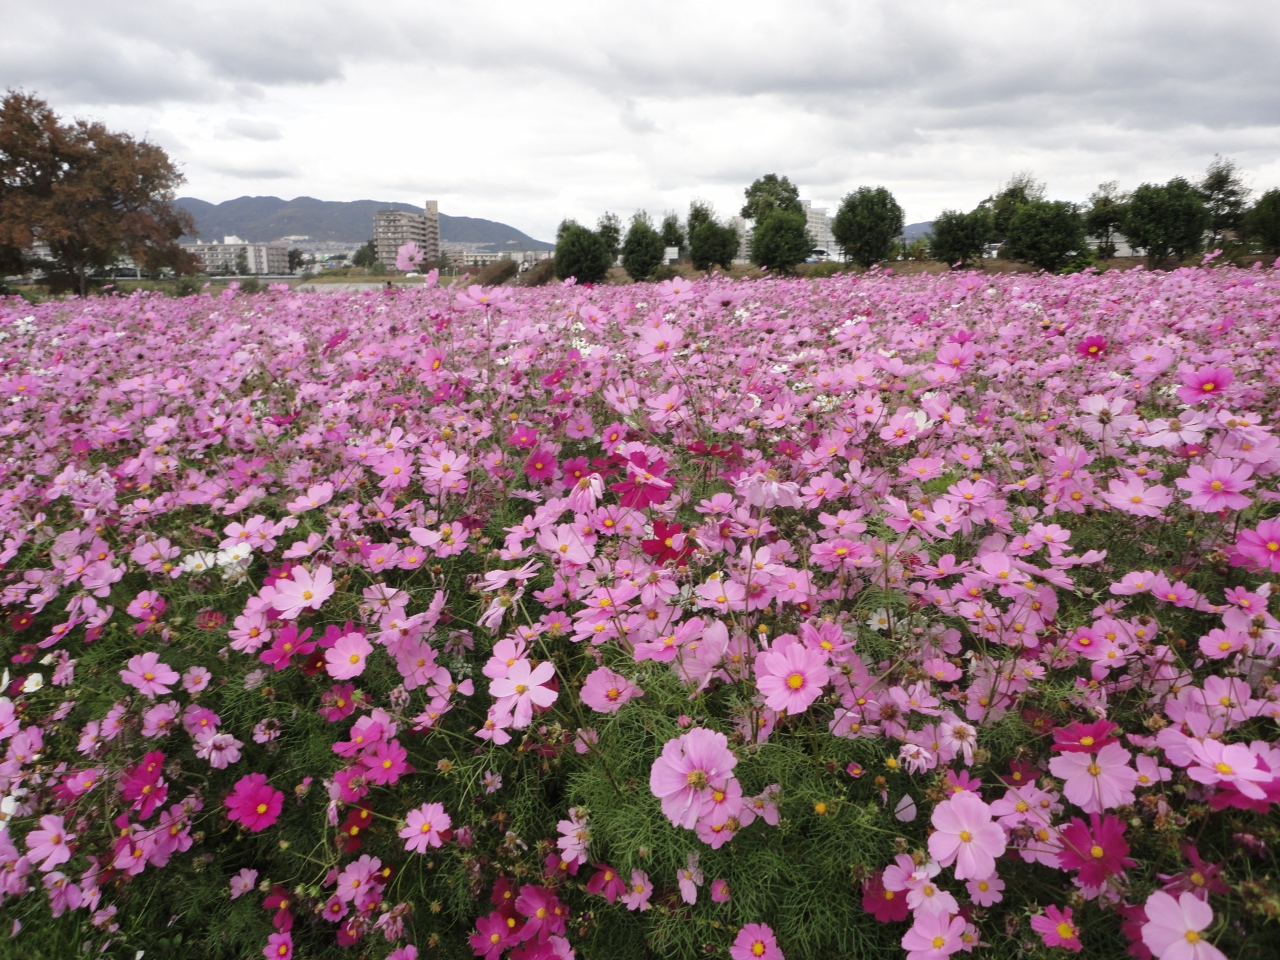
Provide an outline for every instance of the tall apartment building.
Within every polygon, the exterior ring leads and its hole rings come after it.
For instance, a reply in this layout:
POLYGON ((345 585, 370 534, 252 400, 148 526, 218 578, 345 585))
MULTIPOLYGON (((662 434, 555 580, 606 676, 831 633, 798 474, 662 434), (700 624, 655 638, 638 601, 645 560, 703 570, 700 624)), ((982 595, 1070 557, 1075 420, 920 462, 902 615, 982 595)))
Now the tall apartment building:
POLYGON ((182 243, 180 247, 196 256, 204 272, 213 275, 285 275, 289 273, 288 246, 270 243, 251 243, 234 236, 225 236, 222 242, 197 243, 182 243))
POLYGON ((395 210, 379 211, 374 214, 374 235, 376 254, 379 261, 388 266, 394 266, 399 248, 407 243, 414 242, 428 261, 438 260, 440 255, 440 235, 438 201, 428 200, 422 213, 395 210))
POLYGON ((838 259, 842 257, 842 250, 836 245, 831 229, 827 207, 813 207, 811 201, 802 200, 801 204, 806 217, 806 226, 813 243, 814 252, 832 259, 838 259))

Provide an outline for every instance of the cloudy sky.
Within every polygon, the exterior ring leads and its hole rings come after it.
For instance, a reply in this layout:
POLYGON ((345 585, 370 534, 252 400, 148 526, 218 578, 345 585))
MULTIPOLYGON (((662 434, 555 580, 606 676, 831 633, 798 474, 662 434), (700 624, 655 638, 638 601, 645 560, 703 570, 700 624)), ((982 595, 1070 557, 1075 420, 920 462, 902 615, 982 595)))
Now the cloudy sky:
POLYGON ((1123 187, 1201 172, 1216 152, 1236 159, 1256 190, 1280 186, 1280 22, 1273 0, 986 3, 971 0, 647 2, 330 2, 326 0, 90 0, 8 3, 0 43, 0 85, 38 93, 64 115, 90 117, 159 143, 182 165, 189 182, 181 192, 215 202, 248 194, 420 202, 437 197, 444 212, 502 220, 545 239, 565 215, 592 223, 601 211, 686 209, 692 196, 711 200, 723 215, 736 212, 744 185, 767 171, 789 175, 806 199, 832 206, 859 184, 885 184, 900 198, 910 222, 929 219, 946 207, 970 208, 1016 171, 1031 170, 1056 198, 1082 200, 1100 181, 1118 179, 1123 187))

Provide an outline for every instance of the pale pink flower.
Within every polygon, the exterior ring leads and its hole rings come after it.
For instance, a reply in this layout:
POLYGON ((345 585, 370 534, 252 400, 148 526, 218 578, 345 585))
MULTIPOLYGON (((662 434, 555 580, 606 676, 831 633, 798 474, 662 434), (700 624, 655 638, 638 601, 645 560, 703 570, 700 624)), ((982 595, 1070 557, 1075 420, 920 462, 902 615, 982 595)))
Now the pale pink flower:
POLYGON ((1004 853, 1006 846, 1004 831, 998 824, 993 823, 991 809, 974 793, 961 791, 935 807, 931 819, 936 831, 929 837, 928 846, 930 854, 943 866, 955 865, 955 876, 957 880, 987 878, 995 872, 995 859, 1004 853))
POLYGON ((1226 956, 1203 937, 1202 933, 1213 921, 1213 911, 1209 904, 1191 892, 1183 892, 1177 900, 1164 891, 1154 891, 1145 903, 1146 922, 1141 927, 1142 941, 1159 960, 1227 960, 1226 956))
POLYGON ((294 567, 289 579, 279 580, 274 584, 275 594, 271 604, 284 619, 294 619, 305 609, 317 610, 334 593, 336 588, 332 580, 332 569, 327 566, 319 566, 314 573, 308 571, 303 567, 294 567))
POLYGON ((702 728, 695 728, 680 737, 667 741, 662 753, 652 766, 650 780, 651 792, 662 801, 663 812, 673 824, 693 830, 699 818, 714 805, 713 790, 724 791, 738 758, 729 750, 726 735, 702 728))
POLYGON ((945 913, 917 913, 913 926, 902 937, 901 946, 908 951, 905 960, 945 960, 964 946, 961 937, 965 930, 965 920, 960 917, 953 917, 945 913))
POLYGON ((1096 754, 1077 752, 1064 753, 1050 759, 1050 770, 1054 776, 1064 779, 1063 795, 1087 813, 1097 813, 1133 802, 1135 798, 1134 789, 1137 783, 1137 773, 1129 764, 1132 755, 1118 743, 1109 743, 1096 754))
POLYGON ((533 707, 549 707, 558 697, 558 691, 543 686, 554 677, 554 666, 549 662, 543 662, 534 667, 526 660, 518 660, 508 670, 506 676, 491 681, 489 686, 490 694, 498 699, 495 707, 499 712, 512 716, 512 726, 518 729, 526 727, 531 723, 533 707))
POLYGON ((68 843, 75 839, 75 835, 67 833, 62 816, 47 815, 40 818, 40 827, 29 832, 26 837, 27 857, 43 871, 48 871, 59 865, 68 861, 72 856, 68 843))
POLYGON ((149 652, 132 657, 128 662, 127 669, 120 671, 121 679, 147 697, 153 698, 159 695, 168 695, 171 691, 170 685, 179 681, 180 675, 164 663, 160 662, 158 653, 149 652))
POLYGON ((825 654, 794 641, 782 650, 773 649, 760 655, 755 662, 757 688, 764 697, 766 706, 773 710, 793 715, 802 713, 820 696, 829 676, 825 654))
POLYGON ((425 853, 428 847, 441 847, 444 839, 442 835, 451 828, 451 818, 441 803, 426 803, 406 814, 406 827, 399 831, 398 835, 407 841, 405 845, 406 850, 419 853, 425 853))
POLYGON ((343 635, 337 640, 332 647, 325 651, 326 670, 331 677, 338 680, 350 679, 361 675, 364 671, 367 657, 374 649, 362 633, 354 631, 343 635))
POLYGON ((1224 458, 1214 460, 1208 469, 1198 465, 1189 466, 1187 477, 1175 479, 1175 485, 1191 494, 1185 501, 1186 505, 1202 512, 1213 513, 1224 509, 1233 510, 1244 509, 1250 505, 1252 499, 1240 492, 1256 485, 1250 478, 1254 469, 1249 464, 1242 464, 1233 470, 1234 461, 1224 458))

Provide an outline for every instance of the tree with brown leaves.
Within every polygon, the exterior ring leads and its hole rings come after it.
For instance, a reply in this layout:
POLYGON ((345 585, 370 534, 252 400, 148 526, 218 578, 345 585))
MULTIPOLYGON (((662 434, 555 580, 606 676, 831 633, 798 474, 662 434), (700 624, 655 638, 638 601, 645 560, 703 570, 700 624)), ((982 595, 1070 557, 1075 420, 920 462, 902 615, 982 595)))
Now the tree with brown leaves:
POLYGON ((176 243, 180 237, 195 230, 191 216, 173 207, 174 189, 185 179, 162 148, 148 141, 109 131, 102 123, 79 120, 64 124, 45 102, 30 94, 10 90, 0 103, 0 270, 21 268, 33 244, 47 244, 56 266, 50 277, 51 286, 75 289, 87 296, 91 274, 115 264, 126 253, 145 271, 171 268, 178 273, 195 272, 195 260, 176 243))

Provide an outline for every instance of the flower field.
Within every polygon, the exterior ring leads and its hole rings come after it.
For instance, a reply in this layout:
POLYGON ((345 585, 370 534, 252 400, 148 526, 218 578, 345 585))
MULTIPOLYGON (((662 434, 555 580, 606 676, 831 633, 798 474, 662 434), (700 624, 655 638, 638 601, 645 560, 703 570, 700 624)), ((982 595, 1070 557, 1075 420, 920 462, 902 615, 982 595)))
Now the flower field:
POLYGON ((989 957, 1275 958, 1280 937, 1280 625, 1271 593, 1280 580, 1280 274, 1223 267, 1160 273, 895 277, 890 270, 823 279, 713 280, 613 287, 457 288, 333 295, 128 296, 43 304, 0 300, 0 578, 5 685, 0 703, 0 915, 9 957, 385 958, 729 957, 733 960, 989 957))

